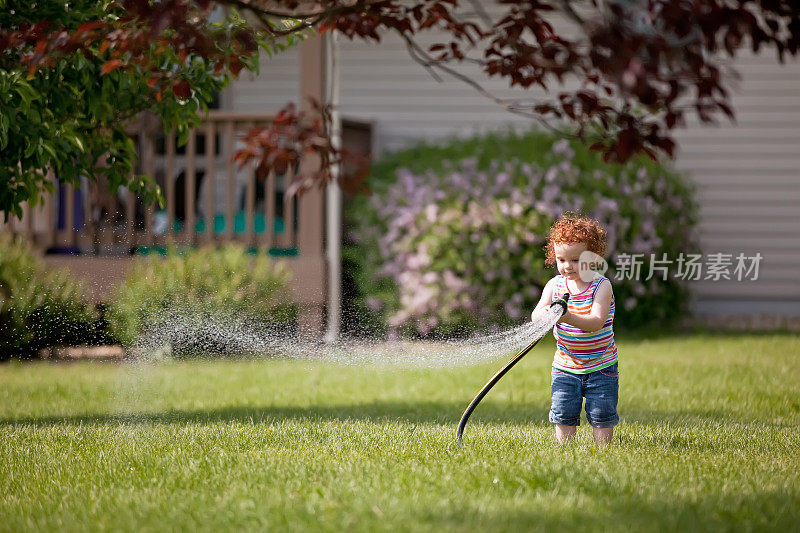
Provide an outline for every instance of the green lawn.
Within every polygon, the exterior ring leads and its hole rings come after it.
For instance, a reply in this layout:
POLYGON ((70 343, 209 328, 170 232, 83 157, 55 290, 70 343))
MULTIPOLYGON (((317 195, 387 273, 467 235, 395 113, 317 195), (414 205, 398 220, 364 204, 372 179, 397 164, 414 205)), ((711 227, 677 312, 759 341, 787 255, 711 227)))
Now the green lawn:
POLYGON ((477 367, 442 370, 345 367, 309 361, 186 362, 144 367, 108 364, 0 364, 0 529, 11 531, 47 529, 182 530, 202 529, 445 530, 799 530, 800 514, 800 337, 786 334, 674 337, 618 339, 621 355, 621 421, 612 448, 595 447, 584 421, 577 442, 558 446, 547 417, 552 339, 545 341, 492 390, 465 430, 466 450, 453 443, 457 421, 474 394, 503 361, 477 367))

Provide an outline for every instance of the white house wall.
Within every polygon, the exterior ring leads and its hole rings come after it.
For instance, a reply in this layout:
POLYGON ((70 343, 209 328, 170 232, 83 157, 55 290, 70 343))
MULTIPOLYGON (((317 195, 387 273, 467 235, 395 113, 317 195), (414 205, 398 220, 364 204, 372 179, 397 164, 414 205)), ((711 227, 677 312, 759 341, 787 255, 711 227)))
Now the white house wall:
POLYGON ((732 99, 738 117, 735 126, 726 121, 718 127, 700 126, 695 119, 676 135, 680 148, 676 163, 677 168, 689 174, 697 185, 701 205, 699 235, 704 253, 761 254, 763 258, 758 280, 747 282, 732 281, 700 282, 695 285, 698 311, 714 314, 752 312, 800 315, 800 283, 796 280, 800 259, 800 61, 792 60, 780 65, 772 51, 757 57, 747 51, 736 60, 735 67, 742 77, 732 99))
POLYGON ((263 53, 260 62, 260 71, 257 76, 247 71, 243 70, 240 78, 232 82, 223 94, 222 101, 224 107, 231 110, 244 112, 265 113, 275 112, 291 101, 297 103, 299 88, 300 76, 299 47, 293 47, 284 52, 277 54, 271 58, 263 53))

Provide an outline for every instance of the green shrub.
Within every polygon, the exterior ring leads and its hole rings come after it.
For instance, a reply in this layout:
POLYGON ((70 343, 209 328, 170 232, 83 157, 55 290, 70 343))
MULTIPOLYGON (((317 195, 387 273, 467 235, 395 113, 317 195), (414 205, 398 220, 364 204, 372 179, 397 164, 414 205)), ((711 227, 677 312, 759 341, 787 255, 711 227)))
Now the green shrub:
POLYGON ((447 335, 505 327, 526 319, 539 299, 544 284, 558 272, 546 266, 543 247, 550 224, 565 211, 573 211, 598 219, 608 231, 609 248, 607 253, 620 323, 626 326, 671 322, 684 310, 688 295, 685 287, 675 279, 618 280, 614 277, 617 255, 639 253, 677 259, 679 253, 694 250, 691 235, 696 209, 691 185, 681 176, 648 158, 636 159, 624 165, 607 164, 578 141, 569 142, 556 135, 534 131, 523 134, 498 133, 450 142, 440 146, 419 145, 386 157, 374 166, 370 184, 374 192, 371 197, 353 199, 346 211, 352 245, 348 246, 346 259, 360 292, 350 313, 368 317, 364 322, 393 331, 421 335, 436 334, 447 335))
POLYGON ((48 270, 41 259, 34 255, 26 242, 3 233, 0 237, 0 359, 4 360, 13 357, 27 358, 34 357, 40 348, 61 345, 94 343, 104 340, 101 323, 96 309, 84 301, 82 284, 65 270, 48 270))
POLYGON ((274 262, 266 255, 249 255, 245 247, 233 245, 220 248, 208 247, 182 252, 170 248, 165 257, 151 256, 137 263, 110 302, 108 316, 110 331, 124 344, 130 346, 141 342, 143 335, 163 335, 167 330, 179 333, 162 340, 171 344, 174 356, 186 356, 201 352, 228 352, 234 339, 214 338, 212 328, 256 328, 286 328, 292 325, 296 316, 295 305, 287 303, 286 290, 291 275, 283 263, 274 262))

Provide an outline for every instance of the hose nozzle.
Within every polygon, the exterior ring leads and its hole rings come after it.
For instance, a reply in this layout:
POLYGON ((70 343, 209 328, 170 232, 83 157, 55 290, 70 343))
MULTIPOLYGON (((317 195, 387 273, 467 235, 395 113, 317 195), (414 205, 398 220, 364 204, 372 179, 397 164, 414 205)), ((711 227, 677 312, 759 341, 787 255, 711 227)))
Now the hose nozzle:
POLYGON ((568 307, 569 293, 567 292, 557 299, 551 304, 551 308, 554 305, 559 305, 563 308, 561 314, 564 315, 567 311, 568 307))

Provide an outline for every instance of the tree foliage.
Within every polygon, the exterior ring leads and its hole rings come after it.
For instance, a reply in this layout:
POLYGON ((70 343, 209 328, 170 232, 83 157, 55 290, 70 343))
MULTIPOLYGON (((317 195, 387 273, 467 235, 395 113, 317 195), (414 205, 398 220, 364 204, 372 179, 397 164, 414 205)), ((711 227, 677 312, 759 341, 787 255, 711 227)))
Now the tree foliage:
MULTIPOLYGON (((733 75, 724 62, 747 46, 757 53, 769 48, 783 61, 785 54, 796 55, 800 44, 800 1, 784 0, 498 0, 507 10, 499 19, 466 17, 464 5, 482 14, 481 2, 449 0, 374 1, 332 0, 301 2, 294 0, 105 0, 98 4, 85 1, 47 0, 34 4, 6 1, 0 20, 0 69, 3 97, 0 135, 2 172, 11 175, 0 199, 0 209, 15 208, 19 201, 35 197, 44 169, 49 166, 69 180, 84 172, 94 176, 100 158, 114 184, 128 183, 134 151, 119 124, 145 108, 163 117, 166 127, 188 128, 213 93, 242 68, 254 68, 258 42, 269 46, 310 30, 337 31, 351 39, 378 41, 389 32, 403 38, 412 57, 435 73, 460 78, 511 111, 548 123, 554 120, 574 125, 574 135, 587 141, 608 160, 623 162, 638 153, 674 155, 673 129, 682 125, 690 112, 704 122, 736 117, 729 92, 733 75), (543 88, 547 96, 523 101, 500 100, 487 93, 478 82, 458 71, 463 63, 476 63, 487 77, 503 78, 512 86, 543 88), (219 24, 208 23, 208 13, 220 6, 241 11, 248 21, 232 14, 219 24), (415 38, 434 29, 445 38, 425 48, 415 38), (556 20, 568 20, 573 30, 569 35, 556 30, 556 20), (573 90, 563 83, 577 80, 573 90)), ((329 165, 343 159, 327 138, 327 125, 289 109, 281 115, 284 124, 263 135, 253 130, 248 136, 249 150, 240 156, 241 163, 257 158, 262 171, 287 157, 274 151, 290 146, 289 160, 311 151, 323 156, 322 169, 298 176, 303 185, 330 178, 329 165), (293 129, 304 136, 288 136, 280 149, 273 141, 277 131, 286 136, 288 116, 307 125, 293 129)), ((130 183, 135 190, 147 189, 145 180, 137 178, 130 183)))
POLYGON ((167 130, 174 128, 183 141, 217 93, 243 68, 257 70, 259 45, 271 50, 292 44, 296 39, 268 42, 261 33, 250 27, 235 11, 212 22, 212 4, 117 2, 109 0, 40 0, 36 2, 3 1, 0 18, 0 210, 20 216, 22 201, 36 202, 42 192, 53 187, 46 175, 49 169, 61 181, 78 184, 82 176, 94 179, 103 174, 113 189, 123 185, 153 201, 162 197, 151 176, 135 175, 136 148, 125 129, 134 117, 145 111, 158 115, 167 130))

